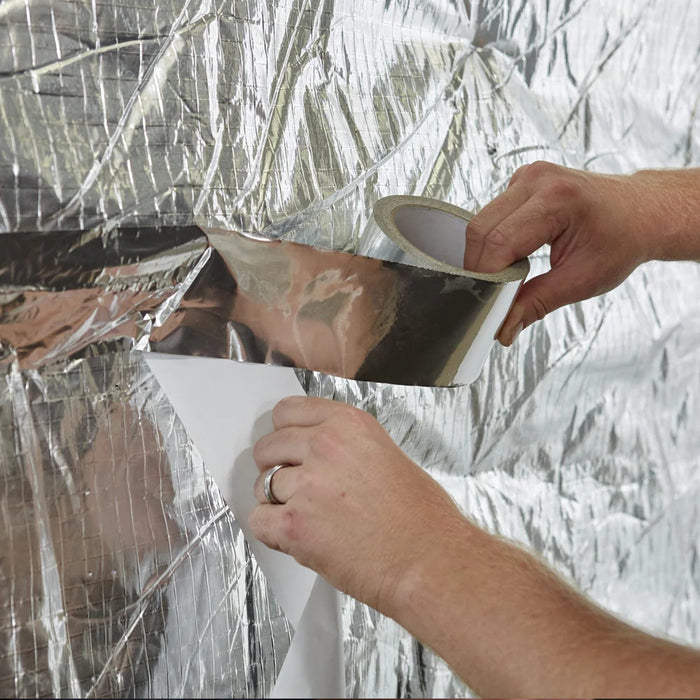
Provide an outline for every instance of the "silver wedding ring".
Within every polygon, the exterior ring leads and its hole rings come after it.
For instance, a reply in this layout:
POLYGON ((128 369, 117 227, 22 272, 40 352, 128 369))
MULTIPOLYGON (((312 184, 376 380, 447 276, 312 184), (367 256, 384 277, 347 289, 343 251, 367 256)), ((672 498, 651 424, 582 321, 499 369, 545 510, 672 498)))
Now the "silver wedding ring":
POLYGON ((272 490, 272 479, 278 470, 283 469, 281 468, 292 466, 287 464, 281 464, 275 466, 268 470, 264 480, 264 493, 265 497, 270 504, 276 504, 281 505, 284 503, 276 498, 272 490))

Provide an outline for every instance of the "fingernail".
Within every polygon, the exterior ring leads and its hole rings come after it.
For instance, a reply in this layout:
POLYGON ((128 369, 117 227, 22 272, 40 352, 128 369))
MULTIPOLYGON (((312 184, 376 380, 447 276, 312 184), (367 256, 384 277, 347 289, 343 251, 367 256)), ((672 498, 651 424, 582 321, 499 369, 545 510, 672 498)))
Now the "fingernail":
POLYGON ((520 334, 524 327, 524 324, 521 320, 514 328, 512 334, 510 343, 513 344, 516 340, 519 334, 520 334))

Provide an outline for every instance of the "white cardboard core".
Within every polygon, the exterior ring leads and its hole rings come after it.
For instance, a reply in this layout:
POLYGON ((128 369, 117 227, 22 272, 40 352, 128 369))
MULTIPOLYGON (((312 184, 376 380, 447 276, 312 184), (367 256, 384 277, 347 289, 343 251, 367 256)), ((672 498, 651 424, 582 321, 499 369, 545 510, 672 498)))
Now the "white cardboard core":
POLYGON ((426 255, 457 268, 463 269, 463 264, 466 239, 465 234, 467 223, 464 219, 436 209, 430 209, 422 206, 404 205, 393 211, 393 221, 402 236, 426 255))

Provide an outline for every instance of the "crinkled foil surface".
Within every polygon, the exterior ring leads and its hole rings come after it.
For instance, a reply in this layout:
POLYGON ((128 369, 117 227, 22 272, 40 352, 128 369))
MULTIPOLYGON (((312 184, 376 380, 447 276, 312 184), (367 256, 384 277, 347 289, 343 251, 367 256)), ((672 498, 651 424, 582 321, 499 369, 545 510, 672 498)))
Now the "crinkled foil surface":
MULTIPOLYGON (((539 158, 606 172, 700 164, 700 4, 695 0, 511 0, 470 2, 281 1, 277 2, 4 0, 0 5, 0 232, 80 230, 97 226, 194 224, 221 227, 350 251, 358 250, 375 200, 397 192, 432 196, 475 211, 504 188, 515 167, 539 158)), ((133 343, 98 336, 85 350, 37 369, 6 368, 0 391, 0 695, 183 696, 268 695, 293 634, 195 448, 133 343)), ((494 348, 477 383, 456 389, 407 388, 300 374, 308 393, 350 402, 374 412, 407 453, 439 479, 475 520, 534 549, 598 602, 645 629, 700 644, 700 428, 700 269, 695 263, 647 264, 612 294, 560 311, 523 333, 514 349, 494 348)), ((348 694, 356 696, 458 696, 470 693, 441 661, 389 620, 347 598, 343 612, 348 694)), ((111 310, 96 303, 95 318, 104 326, 111 310)), ((544 257, 534 258, 534 273, 546 268, 544 257)))

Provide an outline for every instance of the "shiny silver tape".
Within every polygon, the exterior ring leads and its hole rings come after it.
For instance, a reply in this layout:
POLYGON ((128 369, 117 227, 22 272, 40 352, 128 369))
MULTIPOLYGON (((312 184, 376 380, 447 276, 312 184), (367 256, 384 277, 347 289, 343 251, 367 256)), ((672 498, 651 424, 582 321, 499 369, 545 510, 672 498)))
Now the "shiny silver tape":
MULTIPOLYGON (((106 234, 10 235, 0 238, 4 260, 0 274, 0 346, 6 358, 16 358, 23 368, 80 351, 88 343, 126 336, 156 352, 215 357, 296 367, 365 381, 442 386, 474 379, 504 312, 528 269, 524 263, 499 275, 469 275, 428 258, 443 270, 431 270, 288 242, 253 239, 231 231, 212 229, 205 231, 211 248, 205 248, 203 234, 195 227, 171 230, 117 229, 106 234), (175 292, 178 282, 189 278, 186 291, 175 292), (94 307, 108 309, 101 319, 94 307)), ((431 237, 452 236, 437 223, 431 237)))
POLYGON ((35 368, 77 355, 93 344, 118 339, 130 339, 137 348, 145 348, 153 325, 161 323, 178 304, 184 292, 198 275, 209 254, 206 238, 198 227, 182 227, 169 231, 167 238, 159 229, 143 228, 65 232, 52 236, 41 232, 0 235, 0 365, 17 361, 21 368, 35 368))

